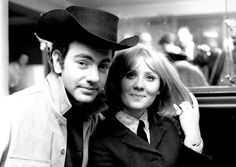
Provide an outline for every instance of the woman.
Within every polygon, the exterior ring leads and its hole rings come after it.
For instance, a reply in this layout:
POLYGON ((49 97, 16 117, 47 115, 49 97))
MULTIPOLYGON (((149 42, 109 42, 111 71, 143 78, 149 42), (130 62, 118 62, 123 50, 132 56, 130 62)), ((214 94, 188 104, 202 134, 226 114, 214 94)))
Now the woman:
POLYGON ((148 48, 141 43, 131 48, 118 52, 110 69, 106 89, 107 99, 110 106, 107 117, 98 127, 91 139, 89 166, 125 166, 129 167, 158 166, 179 166, 182 162, 182 150, 183 150, 178 123, 174 118, 178 115, 185 136, 184 141, 185 145, 199 152, 202 150, 202 141, 198 124, 199 120, 199 114, 197 101, 194 97, 185 87, 180 80, 176 71, 172 65, 164 55, 155 52, 148 48), (140 130, 140 124, 144 124, 144 128, 140 130), (144 130, 141 134, 143 138, 138 134, 144 130), (143 123, 139 123, 141 119, 143 123))

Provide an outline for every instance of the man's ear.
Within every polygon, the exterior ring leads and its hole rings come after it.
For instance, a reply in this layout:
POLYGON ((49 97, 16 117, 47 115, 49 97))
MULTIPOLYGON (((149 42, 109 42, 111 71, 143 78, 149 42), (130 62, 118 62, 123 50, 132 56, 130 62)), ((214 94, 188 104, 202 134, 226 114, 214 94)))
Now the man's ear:
POLYGON ((63 69, 62 70, 62 66, 60 62, 61 62, 61 54, 58 50, 54 50, 52 54, 53 66, 54 70, 57 74, 61 74, 63 69))

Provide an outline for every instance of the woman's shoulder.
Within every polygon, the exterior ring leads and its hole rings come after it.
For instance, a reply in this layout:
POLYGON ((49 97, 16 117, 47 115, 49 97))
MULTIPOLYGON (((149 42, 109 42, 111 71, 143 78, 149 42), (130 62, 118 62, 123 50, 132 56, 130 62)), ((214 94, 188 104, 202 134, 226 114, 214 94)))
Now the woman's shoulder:
POLYGON ((157 121, 161 123, 174 124, 176 126, 180 125, 179 124, 179 123, 176 117, 172 116, 165 116, 158 113, 156 113, 155 112, 154 117, 157 121))
POLYGON ((156 118, 157 122, 160 122, 162 127, 176 129, 180 135, 181 133, 181 127, 179 122, 177 118, 178 117, 168 116, 164 116, 157 113, 156 115, 155 113, 155 120, 156 118))
POLYGON ((109 132, 113 129, 113 125, 116 120, 115 121, 115 116, 104 116, 103 114, 103 118, 98 120, 97 126, 96 127, 93 133, 95 134, 93 135, 100 136, 104 136, 105 134, 109 134, 109 132))

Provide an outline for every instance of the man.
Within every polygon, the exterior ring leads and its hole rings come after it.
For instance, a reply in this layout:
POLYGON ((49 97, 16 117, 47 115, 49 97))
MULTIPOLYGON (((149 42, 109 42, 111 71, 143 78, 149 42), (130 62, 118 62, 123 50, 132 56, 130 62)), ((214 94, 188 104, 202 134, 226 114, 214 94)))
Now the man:
POLYGON ((24 53, 20 53, 20 54, 17 60, 13 61, 9 64, 9 90, 10 94, 14 93, 15 92, 23 89, 24 88, 25 88, 21 81, 24 79, 22 79, 24 76, 24 70, 29 60, 29 58, 28 54, 24 53))
POLYGON ((126 39, 117 44, 117 35, 118 19, 115 15, 99 10, 84 7, 72 6, 63 10, 59 9, 50 11, 41 16, 36 25, 36 33, 38 37, 53 43, 53 47, 50 56, 51 73, 46 78, 43 84, 31 87, 7 97, 1 102, 0 121, 0 131, 1 135, 0 146, 0 166, 16 167, 19 166, 42 166, 59 167, 86 166, 88 159, 88 144, 89 138, 99 118, 99 113, 107 108, 101 99, 99 94, 104 87, 114 51, 131 47, 137 44, 139 40, 137 36, 126 39))

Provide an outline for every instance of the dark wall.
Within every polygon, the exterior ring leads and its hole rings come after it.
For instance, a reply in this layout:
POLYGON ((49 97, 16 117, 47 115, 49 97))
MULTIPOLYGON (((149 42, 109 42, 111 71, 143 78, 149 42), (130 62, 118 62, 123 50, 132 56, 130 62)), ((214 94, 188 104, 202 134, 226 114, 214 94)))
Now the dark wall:
POLYGON ((201 118, 200 123, 202 135, 204 142, 204 153, 211 155, 214 159, 215 160, 214 165, 216 167, 225 167, 236 166, 236 161, 235 157, 236 153, 236 113, 235 109, 223 108, 221 109, 218 108, 214 109, 202 109, 200 110, 201 118))
POLYGON ((191 89, 194 93, 198 100, 200 112, 200 126, 202 135, 204 142, 204 148, 203 152, 213 157, 214 161, 214 167, 236 167, 236 161, 235 157, 236 153, 236 89, 233 87, 224 87, 211 87, 205 88, 191 89))
POLYGON ((21 25, 17 26, 10 26, 9 29, 9 48, 10 56, 9 60, 12 61, 16 60, 21 52, 26 52, 29 56, 29 64, 42 64, 42 61, 41 52, 39 48, 39 43, 37 39, 34 34, 34 25, 21 25))
POLYGON ((32 10, 16 4, 9 2, 9 48, 10 56, 9 58, 10 62, 15 60, 20 56, 19 54, 23 52, 24 52, 28 53, 29 57, 29 64, 42 64, 42 59, 38 41, 34 34, 35 27, 35 23, 36 23, 40 15, 41 14, 37 11, 32 10))

